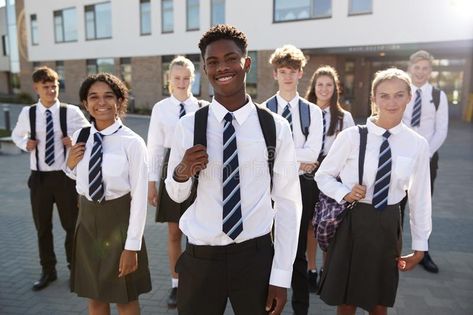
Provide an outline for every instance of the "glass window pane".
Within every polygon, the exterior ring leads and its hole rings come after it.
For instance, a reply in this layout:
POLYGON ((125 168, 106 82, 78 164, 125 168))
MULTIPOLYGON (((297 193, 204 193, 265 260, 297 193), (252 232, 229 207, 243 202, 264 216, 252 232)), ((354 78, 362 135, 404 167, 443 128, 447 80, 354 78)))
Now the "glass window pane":
POLYGON ((101 59, 97 59, 97 68, 98 72, 103 72, 114 73, 114 59, 112 58, 99 58, 101 59))
POLYGON ((56 67, 55 69, 58 75, 59 79, 59 83, 60 91, 65 91, 65 73, 64 62, 62 61, 57 61, 56 63, 56 67))
POLYGON ((200 24, 199 11, 199 0, 187 0, 187 30, 195 30, 199 29, 200 24))
POLYGON ((212 26, 218 24, 224 24, 225 22, 225 0, 212 0, 212 4, 211 14, 212 14, 211 18, 211 22, 212 26))
POLYGON ((332 15, 331 0, 314 0, 314 7, 315 11, 312 16, 313 17, 329 17, 332 15))
POLYGON ((300 20, 314 18, 326 17, 330 17, 332 13, 332 0, 275 0, 274 13, 274 21, 281 21, 300 20))
POLYGON ((62 11, 63 17, 64 39, 66 41, 76 41, 77 39, 77 20, 76 9, 74 8, 70 8, 72 9, 67 9, 62 11))
POLYGON ((373 12, 372 11, 372 0, 351 0, 350 3, 350 14, 369 13, 373 12))
POLYGON ((200 55, 198 54, 194 54, 192 55, 188 55, 185 57, 192 61, 194 65, 195 69, 195 76, 194 81, 192 85, 191 91, 194 96, 200 96, 201 92, 201 72, 200 67, 201 69, 200 59, 200 55))
POLYGON ((54 18, 55 36, 56 42, 62 42, 64 41, 63 32, 62 16, 60 15, 56 15, 54 18))
POLYGON ((170 95, 168 87, 169 81, 169 68, 170 64, 174 57, 174 56, 171 55, 161 56, 162 72, 162 83, 163 81, 162 90, 162 94, 167 96, 170 95))
POLYGON ((86 39, 95 39, 95 15, 93 11, 86 11, 85 15, 86 25, 86 39))
POLYGON ((151 34, 151 6, 149 0, 147 1, 141 1, 140 6, 140 21, 141 25, 140 26, 141 34, 151 34))
POLYGON ((162 32, 173 32, 173 4, 172 0, 162 0, 162 32))
POLYGON ((248 54, 252 61, 250 70, 247 75, 246 80, 247 92, 250 96, 255 97, 257 96, 257 71, 258 67, 257 58, 257 52, 255 51, 249 51, 248 54))
POLYGON ((38 37, 38 25, 37 18, 36 14, 34 14, 30 16, 31 30, 31 37, 32 45, 37 45, 39 44, 38 37))
POLYGON ((102 3, 104 4, 99 4, 95 5, 96 23, 96 37, 99 38, 109 38, 112 36, 111 19, 111 10, 110 3, 102 3))

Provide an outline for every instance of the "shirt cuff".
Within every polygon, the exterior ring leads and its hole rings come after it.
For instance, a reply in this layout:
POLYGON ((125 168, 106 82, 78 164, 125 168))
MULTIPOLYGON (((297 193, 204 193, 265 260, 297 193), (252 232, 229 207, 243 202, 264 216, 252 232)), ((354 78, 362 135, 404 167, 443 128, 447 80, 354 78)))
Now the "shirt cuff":
POLYGON ((292 270, 289 271, 285 270, 272 268, 270 278, 269 284, 272 285, 285 288, 290 288, 291 286, 292 270))
POLYGON ((125 245, 124 249, 133 251, 137 251, 141 250, 141 240, 142 239, 138 240, 127 239, 125 245))
POLYGON ((428 251, 428 240, 412 240, 412 249, 416 251, 428 251))
POLYGON ((76 180, 76 175, 74 171, 75 170, 70 169, 66 164, 63 169, 63 172, 70 178, 74 180, 76 180))
POLYGON ((336 193, 335 200, 340 204, 344 204, 345 202, 344 197, 351 192, 351 190, 344 186, 343 187, 339 189, 336 193))

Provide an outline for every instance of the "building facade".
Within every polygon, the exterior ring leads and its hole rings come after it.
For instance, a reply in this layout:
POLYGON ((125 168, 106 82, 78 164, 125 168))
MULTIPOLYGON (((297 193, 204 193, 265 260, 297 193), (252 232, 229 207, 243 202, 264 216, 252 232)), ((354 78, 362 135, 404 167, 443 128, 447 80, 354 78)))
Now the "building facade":
POLYGON ((359 0, 153 0, 60 0, 16 0, 19 34, 20 42, 20 79, 22 92, 31 92, 30 75, 36 66, 45 65, 55 68, 61 77, 62 100, 78 103, 78 87, 87 74, 102 71, 112 72, 120 76, 131 88, 135 107, 148 108, 167 95, 167 66, 174 56, 180 54, 185 55, 195 62, 198 73, 193 88, 194 95, 208 100, 213 92, 201 72, 201 59, 197 45, 202 34, 212 25, 219 23, 233 24, 245 32, 249 40, 249 53, 253 61, 253 67, 247 79, 248 91, 260 102, 274 93, 277 88, 268 59, 274 49, 285 44, 292 44, 302 49, 309 59, 299 91, 304 96, 311 74, 319 65, 328 64, 336 67, 342 79, 344 105, 357 117, 368 116, 370 82, 375 71, 393 66, 406 69, 408 56, 417 49, 426 49, 435 56, 433 82, 448 93, 453 116, 464 117, 468 115, 468 95, 473 92, 472 66, 473 46, 473 6, 469 0, 409 0, 387 1, 359 0))

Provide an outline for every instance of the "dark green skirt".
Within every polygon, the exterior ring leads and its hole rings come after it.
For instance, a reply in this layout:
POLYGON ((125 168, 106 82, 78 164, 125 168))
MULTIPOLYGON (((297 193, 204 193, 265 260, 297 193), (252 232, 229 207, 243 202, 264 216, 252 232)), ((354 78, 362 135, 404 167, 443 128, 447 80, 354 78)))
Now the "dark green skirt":
POLYGON ((73 256, 71 272, 71 291, 77 293, 78 296, 110 303, 116 303, 125 304, 131 301, 137 300, 140 294, 151 291, 151 280, 145 243, 143 238, 141 249, 138 253, 138 270, 122 278, 118 278, 120 257, 125 245, 129 221, 131 196, 128 194, 119 198, 99 203, 89 201, 82 195, 79 199, 79 214, 77 222, 73 248, 73 256))
POLYGON ((162 169, 159 189, 158 194, 158 205, 156 211, 155 222, 173 222, 178 223, 180 218, 185 211, 192 203, 187 200, 182 203, 177 203, 171 199, 167 192, 165 188, 165 180, 167 176, 167 167, 169 159, 170 153, 170 149, 166 149, 165 157, 163 161, 163 165, 162 169))
POLYGON ((379 305, 390 307, 394 306, 399 277, 397 265, 397 258, 401 255, 402 241, 402 235, 399 205, 391 205, 380 211, 376 209, 371 205, 360 203, 354 209, 349 211, 340 225, 332 242, 329 247, 327 254, 327 260, 322 277, 319 292, 321 299, 329 305, 340 305, 345 304, 358 306, 368 311, 372 310, 374 306, 379 305))

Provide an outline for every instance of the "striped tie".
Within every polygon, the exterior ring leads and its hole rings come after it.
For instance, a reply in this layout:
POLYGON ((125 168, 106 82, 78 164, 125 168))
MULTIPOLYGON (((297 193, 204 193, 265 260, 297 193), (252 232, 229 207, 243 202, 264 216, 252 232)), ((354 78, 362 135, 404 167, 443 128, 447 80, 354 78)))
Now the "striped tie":
POLYGON ((223 220, 223 232, 227 234, 231 239, 235 240, 239 234, 243 231, 243 225, 241 209, 241 202, 239 176, 239 167, 237 149, 236 135, 235 130, 232 124, 233 116, 231 113, 227 113, 225 117, 223 136, 223 220))
POLYGON ((411 126, 414 127, 418 127, 420 126, 421 112, 422 99, 421 95, 421 91, 422 90, 418 89, 416 91, 416 96, 413 109, 411 121, 411 126))
POLYGON ((54 163, 55 159, 54 154, 54 131, 52 115, 51 111, 48 108, 46 111, 46 135, 45 156, 45 160, 46 164, 50 166, 54 163))
POLYGON ((289 123, 292 132, 293 129, 292 120, 292 114, 290 110, 290 104, 288 103, 285 107, 283 112, 282 115, 285 119, 286 118, 289 123))
POLYGON ((184 106, 183 102, 182 104, 181 102, 180 105, 179 118, 182 118, 186 113, 184 106))
POLYGON ((103 155, 102 150, 102 145, 103 135, 98 132, 94 133, 94 143, 90 157, 89 164, 89 194, 92 200, 97 202, 101 202, 104 197, 104 189, 102 177, 102 159, 103 155))
POLYGON ((376 209, 382 210, 383 208, 387 206, 388 196, 390 181, 390 177, 392 165, 391 156, 391 152, 388 139, 391 134, 388 130, 383 134, 384 140, 381 145, 378 165, 378 169, 376 175, 376 179, 374 187, 374 191, 372 203, 376 209))
POLYGON ((325 144, 326 138, 326 112, 324 109, 322 112, 323 123, 323 127, 322 144, 320 154, 321 155, 325 154, 324 153, 325 144))

